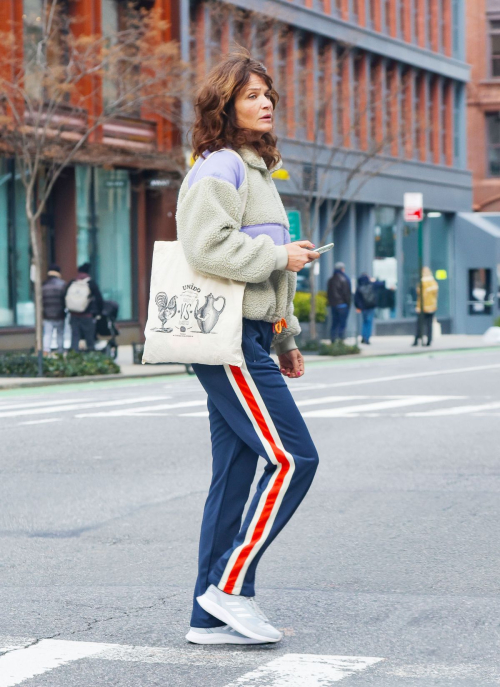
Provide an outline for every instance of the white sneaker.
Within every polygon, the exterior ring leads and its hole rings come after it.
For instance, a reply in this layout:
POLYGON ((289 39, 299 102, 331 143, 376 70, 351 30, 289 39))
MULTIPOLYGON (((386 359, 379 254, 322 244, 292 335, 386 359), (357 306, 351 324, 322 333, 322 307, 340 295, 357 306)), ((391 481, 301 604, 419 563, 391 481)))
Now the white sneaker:
POLYGON ((206 611, 231 627, 239 633, 250 638, 267 642, 276 642, 281 640, 283 634, 271 625, 257 605, 254 598, 228 594, 224 593, 214 585, 210 585, 206 592, 197 598, 198 603, 206 611))
POLYGON ((191 627, 185 638, 190 642, 204 645, 213 644, 241 644, 250 645, 267 643, 267 640, 258 640, 247 637, 241 634, 228 625, 212 628, 195 628, 191 627))

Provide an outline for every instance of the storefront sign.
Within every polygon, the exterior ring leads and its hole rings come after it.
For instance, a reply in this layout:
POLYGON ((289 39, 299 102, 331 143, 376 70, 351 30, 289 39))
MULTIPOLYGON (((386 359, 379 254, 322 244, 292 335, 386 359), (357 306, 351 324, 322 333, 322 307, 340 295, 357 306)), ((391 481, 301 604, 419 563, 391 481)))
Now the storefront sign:
POLYGON ((301 216, 299 211, 293 210, 287 212, 288 217, 290 226, 290 238, 292 242, 297 241, 301 239, 301 216))
POLYGON ((172 183, 172 180, 167 178, 153 178, 149 180, 148 185, 149 189, 165 188, 169 187, 172 183))
POLYGON ((423 219, 423 194, 419 193, 404 193, 404 219, 406 223, 417 222, 421 222, 423 219))

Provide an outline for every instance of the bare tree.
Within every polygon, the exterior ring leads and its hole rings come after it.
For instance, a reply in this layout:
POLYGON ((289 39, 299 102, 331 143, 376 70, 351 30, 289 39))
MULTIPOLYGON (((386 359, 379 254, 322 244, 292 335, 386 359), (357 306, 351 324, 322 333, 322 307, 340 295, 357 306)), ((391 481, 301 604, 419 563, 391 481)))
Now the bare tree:
MULTIPOLYGON (((312 93, 315 75, 306 58, 298 57, 302 63, 299 75, 301 100, 298 104, 299 123, 303 128, 302 136, 308 143, 305 160, 290 166, 290 192, 301 199, 302 238, 311 241, 317 237, 320 245, 328 243, 334 229, 342 220, 362 189, 370 180, 379 175, 392 164, 399 148, 404 146, 405 128, 395 123, 399 99, 407 84, 396 72, 387 72, 388 89, 372 87, 384 77, 381 72, 375 71, 372 81, 368 78, 366 58, 360 57, 350 45, 335 47, 335 73, 329 72, 327 61, 332 59, 327 49, 318 55, 321 79, 312 93), (323 229, 320 231, 320 214, 323 207, 327 210, 323 215, 323 229), (354 81, 347 75, 356 74, 354 81)), ((311 340, 317 339, 316 316, 316 275, 313 267, 308 270, 311 301, 309 320, 311 340)), ((375 70, 382 70, 381 63, 374 66, 375 70)), ((287 115, 278 111, 278 119, 287 115)))
POLYGON ((25 210, 29 226, 34 280, 36 339, 40 372, 42 349, 42 243, 40 232, 40 219, 55 183, 65 168, 73 162, 122 164, 180 171, 185 163, 180 144, 165 152, 132 151, 116 142, 112 147, 106 137, 106 125, 122 117, 143 117, 173 131, 180 122, 180 102, 189 87, 188 68, 181 62, 177 42, 165 39, 166 24, 158 10, 137 9, 132 3, 126 7, 121 29, 97 35, 85 33, 82 18, 68 16, 65 3, 55 0, 42 0, 42 9, 38 17, 25 16, 23 26, 13 25, 0 32, 0 148, 16 158, 16 171, 24 186, 26 194, 25 210))

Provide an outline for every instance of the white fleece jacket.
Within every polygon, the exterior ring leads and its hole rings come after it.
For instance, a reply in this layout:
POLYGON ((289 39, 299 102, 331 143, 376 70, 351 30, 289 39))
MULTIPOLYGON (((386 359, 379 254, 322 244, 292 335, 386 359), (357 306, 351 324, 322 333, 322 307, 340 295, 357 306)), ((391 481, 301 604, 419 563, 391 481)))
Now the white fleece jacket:
POLYGON ((288 218, 271 175, 272 170, 268 170, 263 159, 249 148, 238 149, 240 159, 230 151, 220 151, 212 156, 202 165, 203 160, 199 160, 185 178, 180 190, 176 213, 178 238, 182 243, 186 258, 193 268, 205 274, 223 277, 246 283, 243 304, 243 318, 275 323, 285 318, 288 326, 273 338, 274 348, 278 354, 297 348, 293 337, 300 332, 299 322, 293 313, 293 302, 296 286, 296 274, 286 270, 288 255, 284 245, 290 241, 288 218), (247 199, 244 212, 241 218, 241 208, 245 194, 247 199))

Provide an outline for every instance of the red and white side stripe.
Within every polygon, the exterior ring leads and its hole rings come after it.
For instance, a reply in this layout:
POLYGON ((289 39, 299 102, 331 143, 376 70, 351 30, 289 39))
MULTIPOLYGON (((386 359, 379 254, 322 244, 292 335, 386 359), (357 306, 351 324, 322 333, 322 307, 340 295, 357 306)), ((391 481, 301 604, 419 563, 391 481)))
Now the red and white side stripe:
POLYGON ((218 586, 223 592, 231 594, 240 594, 246 573, 252 561, 266 541, 277 515, 279 508, 290 483, 295 467, 293 456, 285 449, 270 415, 245 363, 240 367, 224 365, 229 380, 262 443, 270 461, 277 466, 266 489, 262 494, 243 543, 233 551, 218 586))

